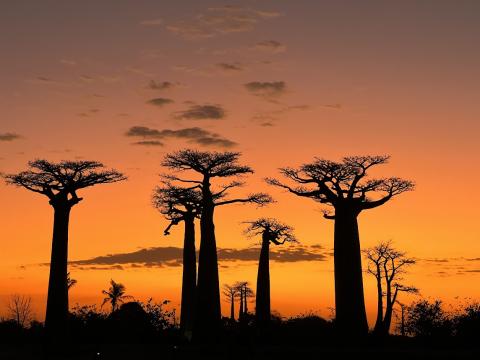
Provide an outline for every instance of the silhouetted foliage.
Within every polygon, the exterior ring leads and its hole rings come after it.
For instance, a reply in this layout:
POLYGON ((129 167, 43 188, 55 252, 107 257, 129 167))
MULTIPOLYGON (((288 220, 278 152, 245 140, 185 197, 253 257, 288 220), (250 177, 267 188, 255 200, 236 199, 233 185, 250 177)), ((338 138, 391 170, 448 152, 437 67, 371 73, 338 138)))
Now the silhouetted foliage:
POLYGON ((291 186, 272 178, 266 179, 269 184, 286 189, 291 193, 298 196, 310 198, 333 209, 333 214, 326 210, 323 217, 335 220, 334 250, 336 319, 336 325, 339 331, 345 335, 355 335, 366 334, 368 330, 365 307, 362 277, 360 246, 357 218, 362 211, 378 207, 384 204, 395 196, 404 192, 412 190, 414 186, 412 182, 395 177, 390 178, 366 179, 368 170, 375 166, 387 163, 389 156, 352 156, 343 158, 341 162, 336 162, 319 158, 296 169, 287 167, 279 169, 282 175, 294 182, 298 186, 291 186))
POLYGON ((248 310, 248 299, 256 295, 250 287, 249 281, 239 281, 234 284, 238 294, 239 304, 239 310, 238 321, 245 322, 249 313, 248 310))
POLYGON ((102 290, 102 294, 106 295, 102 303, 102 308, 106 303, 110 303, 111 307, 112 314, 126 299, 131 299, 132 297, 126 294, 126 289, 124 285, 120 283, 117 283, 111 278, 109 290, 102 290))
POLYGON ((104 170, 103 164, 93 161, 63 161, 56 163, 40 159, 28 162, 30 170, 5 176, 6 182, 46 196, 54 210, 54 222, 47 303, 46 318, 46 327, 54 337, 63 337, 66 333, 66 325, 68 313, 68 288, 67 279, 68 247, 68 227, 71 208, 82 200, 77 194, 78 190, 99 184, 112 183, 125 180, 126 176, 115 170, 104 170))
POLYGON ((270 321, 271 315, 270 290, 269 248, 271 243, 277 246, 289 242, 297 242, 293 234, 293 229, 289 226, 271 218, 261 218, 246 223, 250 225, 246 228, 245 233, 250 236, 256 236, 261 235, 262 238, 257 277, 256 304, 255 312, 257 325, 261 328, 267 327, 270 321))
POLYGON ((430 337, 437 338, 441 337, 442 338, 450 336, 453 334, 453 323, 448 315, 442 308, 442 302, 438 300, 431 302, 427 300, 422 300, 412 303, 407 309, 405 323, 405 332, 407 335, 425 338, 430 337))
POLYGON ((205 331, 200 330, 198 335, 215 337, 215 328, 219 328, 221 321, 220 292, 219 283, 217 253, 214 222, 214 211, 216 207, 236 203, 253 203, 261 206, 271 202, 270 196, 263 193, 251 194, 242 198, 228 198, 229 190, 245 184, 237 179, 220 186, 218 190, 213 190, 211 182, 216 178, 226 178, 237 177, 254 172, 250 167, 238 164, 240 153, 234 152, 204 152, 187 149, 168 154, 164 158, 162 165, 172 170, 184 172, 191 171, 201 176, 194 178, 181 178, 175 175, 165 176, 170 181, 191 184, 192 188, 199 189, 202 195, 200 228, 201 234, 198 269, 197 292, 196 327, 200 329, 205 328, 205 331))
POLYGON ((230 303, 230 319, 231 321, 235 321, 235 301, 239 296, 239 289, 234 285, 223 284, 223 295, 227 298, 230 303))
POLYGON ((8 313, 10 319, 13 320, 22 328, 26 327, 33 318, 33 313, 31 305, 31 298, 23 295, 18 295, 16 294, 11 296, 7 305, 8 313))
POLYGON ((377 317, 374 330, 378 335, 388 335, 390 330, 391 322, 395 303, 397 302, 399 293, 402 292, 414 294, 418 294, 418 289, 412 286, 407 286, 401 283, 407 267, 417 263, 414 259, 407 257, 405 253, 394 249, 391 242, 382 242, 375 246, 364 250, 365 255, 368 261, 368 265, 367 272, 375 277, 377 288, 377 317), (383 298, 387 299, 386 300, 385 312, 383 309, 383 298))

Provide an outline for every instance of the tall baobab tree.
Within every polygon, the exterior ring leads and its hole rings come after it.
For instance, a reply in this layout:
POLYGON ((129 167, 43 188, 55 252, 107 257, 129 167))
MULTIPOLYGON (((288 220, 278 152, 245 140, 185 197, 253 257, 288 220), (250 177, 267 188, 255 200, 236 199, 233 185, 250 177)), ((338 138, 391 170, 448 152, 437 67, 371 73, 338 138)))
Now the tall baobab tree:
POLYGON ((95 161, 62 161, 57 163, 44 160, 35 160, 28 163, 30 169, 17 174, 5 175, 6 182, 46 196, 54 210, 54 219, 49 281, 45 325, 48 333, 56 338, 64 336, 67 324, 68 304, 67 264, 68 260, 68 228, 71 209, 83 199, 76 194, 78 190, 100 184, 112 183, 125 180, 126 176, 115 170, 105 170, 103 164, 95 161))
POLYGON ((338 331, 347 336, 355 336, 367 334, 368 330, 365 307, 362 274, 360 242, 357 218, 362 211, 379 207, 403 192, 413 190, 414 184, 410 181, 394 177, 389 178, 367 179, 367 173, 371 168, 388 162, 390 156, 353 156, 345 157, 339 162, 316 158, 313 162, 302 165, 298 168, 281 168, 280 173, 297 185, 291 186, 272 178, 267 179, 267 183, 286 189, 291 193, 298 196, 310 198, 333 209, 333 214, 326 210, 324 214, 324 218, 334 220, 334 265, 335 287, 336 322, 338 331))
POLYGON ((416 263, 415 260, 407 257, 405 253, 394 249, 391 242, 382 242, 375 246, 364 251, 366 257, 369 262, 367 272, 375 277, 377 286, 377 318, 374 330, 378 335, 389 335, 394 304, 398 301, 398 296, 400 292, 410 293, 414 294, 418 293, 418 289, 412 286, 407 286, 400 283, 403 279, 402 275, 406 272, 406 268, 416 263), (383 310, 383 300, 384 296, 386 301, 385 312, 383 310))
MULTIPOLYGON (((215 329, 219 327, 221 318, 220 296, 217 253, 214 220, 214 212, 216 207, 235 203, 253 203, 261 206, 272 201, 270 196, 263 193, 256 193, 240 198, 228 198, 228 191, 244 184, 237 177, 254 172, 251 168, 238 163, 240 153, 234 152, 204 152, 187 149, 166 155, 162 165, 173 170, 184 172, 189 171, 200 175, 193 178, 181 178, 175 175, 170 175, 169 180, 182 183, 192 184, 192 188, 198 188, 202 195, 200 229, 201 234, 198 269, 197 294, 196 328, 215 329), (215 191, 211 182, 216 178, 233 178, 237 178, 226 184, 220 185, 215 191)), ((198 334, 213 335, 212 331, 202 331, 198 334)))
POLYGON ((201 208, 201 195, 198 189, 184 188, 175 186, 168 182, 161 187, 157 187, 154 192, 152 200, 153 206, 159 210, 170 223, 164 231, 164 235, 169 235, 171 227, 183 222, 184 226, 183 265, 181 305, 180 326, 181 332, 188 337, 190 337, 193 329, 195 305, 196 281, 196 260, 195 237, 195 218, 200 216, 201 208))
POLYGON ((289 226, 271 218, 260 218, 254 221, 247 222, 249 225, 245 231, 246 235, 253 236, 261 235, 262 237, 257 279, 256 298, 256 319, 257 325, 261 328, 266 327, 270 321, 271 315, 270 288, 269 256, 270 248, 270 242, 277 246, 289 242, 297 242, 293 234, 293 229, 289 226))
POLYGON ((234 315, 235 308, 234 303, 235 305, 235 300, 238 296, 239 295, 237 287, 234 285, 223 284, 223 295, 227 298, 230 303, 230 320, 233 322, 235 319, 235 313, 234 315))
POLYGON ((123 303, 127 299, 131 299, 133 296, 126 295, 126 287, 122 284, 116 282, 111 278, 109 290, 102 290, 102 294, 106 295, 103 301, 101 306, 103 307, 106 303, 110 303, 111 307, 111 313, 118 309, 119 305, 123 303))

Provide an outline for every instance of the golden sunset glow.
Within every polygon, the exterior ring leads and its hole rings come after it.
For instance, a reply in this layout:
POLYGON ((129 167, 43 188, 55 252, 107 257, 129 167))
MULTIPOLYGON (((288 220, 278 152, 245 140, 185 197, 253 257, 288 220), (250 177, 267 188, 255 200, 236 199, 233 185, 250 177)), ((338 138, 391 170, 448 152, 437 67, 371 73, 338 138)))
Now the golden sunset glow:
MULTIPOLYGON (((371 169, 371 177, 397 176, 415 181, 416 189, 359 216, 361 247, 366 248, 388 239, 418 261, 405 276, 405 281, 419 288, 422 297, 440 299, 454 307, 470 299, 480 300, 480 242, 478 222, 480 197, 476 189, 479 182, 480 87, 479 4, 472 2, 413 2, 255 1, 105 1, 69 2, 10 2, 0 6, 2 86, 0 96, 0 173, 9 174, 25 170, 29 160, 97 160, 126 174, 128 181, 86 188, 78 192, 85 199, 71 210, 69 248, 70 273, 79 283, 70 291, 70 304, 99 304, 111 278, 125 285, 128 294, 140 299, 169 299, 178 310, 181 290, 181 264, 173 262, 126 261, 107 264, 92 260, 101 256, 127 254, 158 247, 182 247, 183 226, 176 226, 168 237, 162 234, 168 223, 151 204, 152 190, 161 183, 162 159, 167 153, 186 148, 216 151, 241 151, 241 163, 251 166, 256 173, 244 177, 246 185, 231 192, 242 196, 255 192, 268 192, 277 202, 261 208, 250 205, 232 205, 214 210, 218 249, 247 249, 258 245, 259 239, 246 237, 242 222, 260 217, 274 217, 292 226, 300 244, 310 255, 309 260, 270 261, 272 309, 286 316, 312 311, 328 318, 334 305, 333 250, 333 222, 323 218, 321 203, 292 195, 263 181, 268 177, 281 178, 278 167, 296 167, 317 157, 339 161, 345 156, 391 154, 390 163, 371 169)), ((53 212, 46 197, 0 182, 1 215, 0 288, 0 315, 10 294, 31 295, 37 320, 44 320, 51 245, 53 212)), ((220 285, 242 280, 255 284, 258 262, 240 258, 220 261, 220 285)), ((376 293, 374 278, 364 273, 364 283, 369 325, 375 321, 376 293)), ((228 299, 222 297, 222 314, 229 313, 228 299)), ((401 300, 407 303, 419 297, 410 294, 401 300)), ((197 222, 197 250, 200 236, 197 222)))

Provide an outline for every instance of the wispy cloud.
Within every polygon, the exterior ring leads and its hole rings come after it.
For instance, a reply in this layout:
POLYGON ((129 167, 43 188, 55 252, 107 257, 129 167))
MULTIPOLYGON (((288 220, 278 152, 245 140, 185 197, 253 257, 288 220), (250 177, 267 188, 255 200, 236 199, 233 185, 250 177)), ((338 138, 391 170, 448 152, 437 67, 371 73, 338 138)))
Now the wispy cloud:
POLYGON ((226 118, 226 112, 220 105, 208 104, 202 105, 194 105, 190 106, 187 110, 177 112, 174 116, 178 119, 189 120, 200 120, 209 119, 218 120, 226 118))
MULTIPOLYGON (((178 247, 152 247, 130 252, 105 255, 83 260, 70 261, 69 265, 82 269, 96 269, 96 267, 101 267, 99 269, 111 268, 113 266, 128 266, 136 268, 141 267, 176 267, 181 265, 183 257, 183 249, 178 247)), ((324 261, 330 256, 323 253, 323 250, 318 248, 305 246, 293 246, 280 249, 272 249, 270 256, 271 261, 282 263, 292 263, 304 261, 324 261)), ((256 247, 240 249, 228 248, 219 248, 217 254, 220 262, 254 262, 258 261, 259 253, 260 249, 256 247)))
POLYGON ((175 102, 171 99, 167 98, 155 98, 147 101, 147 104, 153 105, 159 107, 163 107, 166 105, 174 103, 175 102))
POLYGON ((266 41, 261 41, 256 43, 253 48, 261 51, 274 54, 279 53, 285 52, 287 48, 286 47, 285 45, 277 41, 273 40, 264 40, 266 41))
POLYGON ((0 133, 0 141, 7 142, 13 141, 21 138, 22 136, 16 133, 13 133, 7 132, 5 133, 0 133))
POLYGON ((158 26, 162 24, 163 24, 163 19, 159 18, 155 18, 157 19, 151 19, 139 21, 141 22, 139 24, 143 26, 158 26))
POLYGON ((176 130, 168 129, 159 130, 157 129, 141 126, 133 126, 124 134, 128 137, 138 137, 144 139, 133 144, 135 145, 156 146, 164 146, 163 142, 159 140, 178 139, 183 139, 188 141, 188 142, 208 147, 229 148, 233 147, 237 145, 234 141, 221 137, 220 135, 198 127, 186 128, 176 130))
POLYGON ((282 95, 286 92, 286 83, 283 81, 278 81, 266 82, 255 81, 244 84, 246 90, 253 95, 258 96, 267 100, 271 100, 278 97, 282 95))
POLYGON ((165 26, 167 30, 186 39, 196 39, 213 37, 219 35, 232 33, 252 31, 259 22, 277 17, 282 14, 272 11, 263 11, 245 7, 233 6, 228 5, 226 6, 210 7, 205 12, 198 14, 192 18, 169 23, 165 26))

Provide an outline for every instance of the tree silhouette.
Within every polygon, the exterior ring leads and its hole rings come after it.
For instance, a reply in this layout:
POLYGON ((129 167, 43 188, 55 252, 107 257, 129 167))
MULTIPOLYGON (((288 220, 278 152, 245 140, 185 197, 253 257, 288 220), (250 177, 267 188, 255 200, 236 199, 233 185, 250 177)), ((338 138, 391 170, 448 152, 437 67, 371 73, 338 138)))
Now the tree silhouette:
POLYGON ((82 200, 77 194, 78 190, 100 184, 118 182, 127 178, 115 170, 103 170, 103 164, 93 161, 63 161, 56 163, 45 160, 35 160, 28 163, 30 169, 19 173, 5 176, 7 183, 23 187, 31 191, 47 196, 50 204, 54 210, 54 219, 49 281, 45 325, 48 333, 55 337, 64 337, 67 323, 68 305, 67 263, 68 259, 68 227, 71 208, 82 200))
POLYGON ((415 264, 415 260, 407 257, 405 253, 394 249, 391 242, 382 242, 375 246, 364 251, 365 255, 369 262, 367 272, 375 277, 377 286, 377 318, 374 330, 377 334, 384 335, 388 335, 390 330, 393 308, 398 299, 399 292, 412 293, 418 293, 418 289, 412 286, 407 286, 400 283, 403 279, 402 276, 406 271, 406 267, 415 264), (383 300, 384 296, 386 300, 385 313, 383 313, 383 300))
POLYGON ((31 298, 26 296, 16 294, 11 296, 7 305, 7 309, 9 314, 9 317, 15 321, 20 327, 24 327, 31 321, 33 317, 33 313, 31 305, 31 298))
POLYGON ((227 298, 230 303, 230 320, 233 321, 235 320, 235 316, 234 312, 235 306, 234 308, 235 299, 238 297, 239 293, 237 287, 234 285, 223 284, 223 295, 227 298))
POLYGON ((287 225, 281 223, 275 219, 267 218, 261 218, 254 221, 248 222, 249 226, 245 231, 246 234, 252 236, 261 235, 262 237, 257 279, 256 300, 256 319, 257 325, 261 328, 267 327, 271 317, 270 292, 269 252, 270 244, 281 245, 287 242, 297 242, 293 234, 293 229, 287 225))
POLYGON ((111 313, 118 309, 120 304, 124 303, 124 300, 133 298, 132 296, 126 295, 126 289, 124 285, 120 283, 117 283, 111 278, 109 290, 102 290, 102 294, 106 295, 103 301, 101 306, 103 307, 106 303, 110 303, 111 307, 111 313))
POLYGON ((205 328, 206 331, 199 331, 199 335, 214 336, 215 332, 208 329, 219 329, 221 318, 220 295, 214 219, 215 207, 236 203, 254 203, 260 206, 272 201, 270 196, 263 193, 252 194, 242 198, 228 198, 228 191, 244 184, 240 181, 235 180, 221 186, 215 191, 210 183, 216 178, 226 178, 237 177, 254 172, 250 167, 237 164, 240 153, 234 152, 204 152, 188 149, 165 155, 162 165, 177 171, 192 171, 200 175, 198 178, 190 178, 186 179, 171 175, 167 178, 172 181, 192 184, 192 188, 198 188, 202 195, 202 205, 200 225, 201 234, 198 269, 197 296, 197 304, 195 328, 205 328))
POLYGON ((236 288, 239 295, 239 313, 238 317, 239 321, 243 321, 248 313, 248 298, 255 296, 255 294, 251 288, 250 289, 249 282, 247 281, 241 281, 236 283, 235 283, 234 287, 236 288))
POLYGON ((357 218, 362 211, 372 209, 382 205, 397 195, 414 188, 414 184, 410 181, 394 177, 390 178, 366 179, 368 170, 375 166, 387 163, 389 156, 354 156, 342 158, 342 162, 338 162, 317 158, 312 162, 302 165, 298 168, 284 168, 280 169, 281 174, 298 185, 293 187, 272 178, 266 179, 269 184, 281 187, 298 196, 311 198, 319 203, 327 205, 334 209, 334 213, 324 212, 325 218, 334 220, 334 260, 336 325, 339 332, 345 335, 357 336, 366 334, 368 330, 365 307, 363 287, 360 243, 357 218))
POLYGON ((70 272, 67 272, 67 289, 68 291, 74 286, 77 284, 77 280, 70 277, 70 272))
POLYGON ((195 305, 196 279, 196 260, 195 237, 195 218, 199 216, 201 211, 201 193, 196 189, 178 187, 166 182, 163 187, 157 187, 154 192, 153 197, 153 204, 170 222, 164 233, 166 235, 170 234, 171 227, 182 222, 184 223, 183 265, 181 305, 180 326, 181 332, 190 338, 193 329, 195 305))

